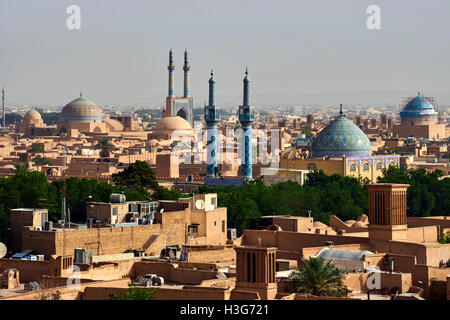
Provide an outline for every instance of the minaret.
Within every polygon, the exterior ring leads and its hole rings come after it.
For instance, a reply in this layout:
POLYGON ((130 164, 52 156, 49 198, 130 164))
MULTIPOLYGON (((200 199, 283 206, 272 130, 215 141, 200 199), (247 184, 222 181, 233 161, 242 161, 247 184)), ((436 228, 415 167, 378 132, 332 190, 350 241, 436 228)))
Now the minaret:
POLYGON ((6 127, 5 116, 5 91, 3 86, 2 89, 2 126, 5 127, 6 127))
POLYGON ((174 72, 175 66, 173 62, 173 55, 172 48, 169 52, 169 63, 168 67, 169 73, 168 95, 170 97, 174 97, 174 72))
POLYGON ((187 48, 184 53, 184 64, 183 68, 184 72, 184 97, 186 98, 190 97, 189 78, 189 74, 190 66, 188 60, 188 55, 187 48))
POLYGON ((243 98, 243 105, 239 106, 239 120, 242 126, 243 133, 244 137, 244 156, 241 160, 241 179, 252 179, 252 124, 254 120, 253 107, 250 106, 249 99, 249 85, 250 81, 248 78, 248 68, 245 72, 245 77, 243 81, 244 85, 243 98))
POLYGON ((209 80, 209 103, 204 108, 204 115, 207 128, 207 177, 213 178, 216 177, 217 169, 217 124, 219 120, 219 116, 217 107, 215 105, 215 81, 213 77, 213 72, 211 69, 211 76, 209 80))

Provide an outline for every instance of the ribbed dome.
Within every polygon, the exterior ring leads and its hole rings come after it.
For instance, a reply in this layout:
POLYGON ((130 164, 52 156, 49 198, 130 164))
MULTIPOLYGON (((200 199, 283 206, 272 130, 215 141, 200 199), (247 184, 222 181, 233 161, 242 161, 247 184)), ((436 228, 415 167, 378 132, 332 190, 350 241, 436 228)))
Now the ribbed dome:
POLYGON ((431 103, 421 96, 419 94, 418 96, 409 101, 405 106, 402 112, 400 112, 400 116, 402 117, 406 116, 429 115, 437 115, 437 112, 431 103))
POLYGON ((192 130, 192 128, 188 121, 178 116, 174 116, 176 117, 165 117, 160 120, 156 125, 154 129, 155 130, 192 130))
POLYGON ((30 110, 26 112, 23 119, 26 120, 41 120, 42 118, 40 113, 33 109, 30 109, 30 110))
POLYGON ((72 122, 100 121, 102 120, 103 114, 100 108, 96 104, 91 101, 84 98, 84 97, 80 96, 80 97, 72 101, 65 106, 61 112, 61 116, 63 121, 72 122))
POLYGON ((344 156, 366 156, 371 155, 371 145, 370 141, 363 131, 357 127, 354 123, 349 120, 342 115, 329 123, 318 135, 317 135, 312 144, 312 156, 318 158, 325 156, 340 158, 344 156))

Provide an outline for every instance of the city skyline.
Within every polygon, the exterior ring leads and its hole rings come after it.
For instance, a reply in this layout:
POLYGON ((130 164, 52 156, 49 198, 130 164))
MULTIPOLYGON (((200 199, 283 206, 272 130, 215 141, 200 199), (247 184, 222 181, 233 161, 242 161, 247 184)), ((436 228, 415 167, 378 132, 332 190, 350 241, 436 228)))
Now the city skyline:
POLYGON ((188 7, 180 1, 170 5, 160 1, 147 2, 133 1, 125 5, 115 1, 91 3, 79 0, 77 4, 81 9, 81 30, 66 29, 67 9, 72 1, 61 1, 57 5, 43 0, 38 4, 6 1, 0 2, 1 38, 3 45, 0 62, 0 82, 7 90, 7 104, 17 104, 62 106, 83 91, 90 99, 103 106, 148 105, 163 106, 167 85, 167 55, 170 48, 174 51, 176 95, 183 91, 183 51, 189 49, 191 69, 191 90, 196 108, 207 102, 209 72, 213 67, 217 83, 217 101, 222 107, 239 106, 241 93, 240 81, 247 65, 253 88, 252 104, 256 106, 279 105, 337 105, 341 102, 348 105, 398 105, 404 96, 410 96, 420 91, 427 95, 437 97, 439 104, 445 106, 450 104, 450 92, 445 85, 450 81, 449 63, 450 44, 447 34, 442 32, 450 27, 445 15, 450 4, 440 1, 421 2, 412 0, 396 6, 386 1, 376 1, 381 10, 381 30, 368 30, 366 26, 368 1, 357 3, 344 1, 337 4, 327 0, 327 6, 300 1, 283 1, 283 6, 267 1, 228 2, 224 4, 217 1, 192 1, 188 7))

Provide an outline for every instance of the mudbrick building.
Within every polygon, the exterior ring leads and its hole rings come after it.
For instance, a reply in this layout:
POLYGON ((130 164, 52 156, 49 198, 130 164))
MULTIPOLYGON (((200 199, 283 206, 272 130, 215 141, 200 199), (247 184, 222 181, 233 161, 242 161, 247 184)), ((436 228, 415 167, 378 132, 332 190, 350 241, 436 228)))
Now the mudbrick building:
POLYGON ((127 289, 130 282, 155 289, 155 299, 170 300, 184 299, 203 300, 240 300, 279 299, 283 300, 332 299, 366 299, 370 291, 370 299, 391 300, 449 299, 450 283, 450 245, 437 242, 439 233, 450 230, 450 222, 446 217, 406 218, 406 191, 409 185, 387 184, 368 185, 369 199, 368 217, 363 215, 356 221, 342 221, 336 217, 331 217, 329 226, 306 217, 272 216, 262 218, 270 224, 261 230, 244 230, 242 237, 227 236, 226 208, 217 208, 217 194, 198 195, 172 202, 127 202, 118 195, 113 197, 111 203, 89 203, 87 227, 75 229, 75 225, 65 226, 50 226, 45 217, 45 210, 17 209, 12 211, 14 230, 21 230, 21 237, 12 239, 17 248, 6 258, 0 259, 0 272, 13 269, 20 277, 20 285, 0 290, 0 299, 38 299, 56 297, 60 299, 106 299, 127 289), (291 292, 289 286, 290 269, 299 265, 302 258, 320 257, 335 264, 337 268, 345 272, 344 283, 348 294, 344 297, 323 297, 291 292), (77 286, 68 285, 75 274, 79 281, 77 286), (376 288, 370 285, 374 274, 378 279, 376 288), (29 283, 34 283, 35 290, 24 290, 33 286, 29 283), (45 230, 35 230, 43 225, 45 230))

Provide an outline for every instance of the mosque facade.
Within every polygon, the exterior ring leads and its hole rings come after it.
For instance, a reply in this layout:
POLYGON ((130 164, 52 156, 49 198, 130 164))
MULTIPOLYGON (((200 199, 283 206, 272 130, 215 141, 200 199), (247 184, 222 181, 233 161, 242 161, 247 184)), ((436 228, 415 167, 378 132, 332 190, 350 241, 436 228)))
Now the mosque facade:
POLYGON ((383 176, 383 169, 392 166, 399 166, 399 155, 394 154, 390 155, 372 155, 372 149, 370 141, 363 131, 359 128, 343 114, 341 105, 340 115, 329 123, 314 139, 312 144, 311 157, 302 159, 281 159, 280 164, 280 168, 284 169, 307 170, 323 170, 326 175, 338 174, 345 176, 349 176, 360 178, 365 182, 377 182, 377 178, 383 176))
POLYGON ((184 74, 184 91, 183 96, 175 96, 174 83, 174 73, 175 67, 173 59, 173 53, 170 49, 169 56, 169 63, 168 67, 169 75, 168 91, 168 95, 166 99, 166 106, 163 112, 163 117, 174 117, 178 116, 186 120, 193 128, 193 111, 194 107, 193 100, 190 93, 190 84, 189 77, 190 65, 188 61, 188 53, 186 49, 184 56, 184 64, 183 68, 184 74))

